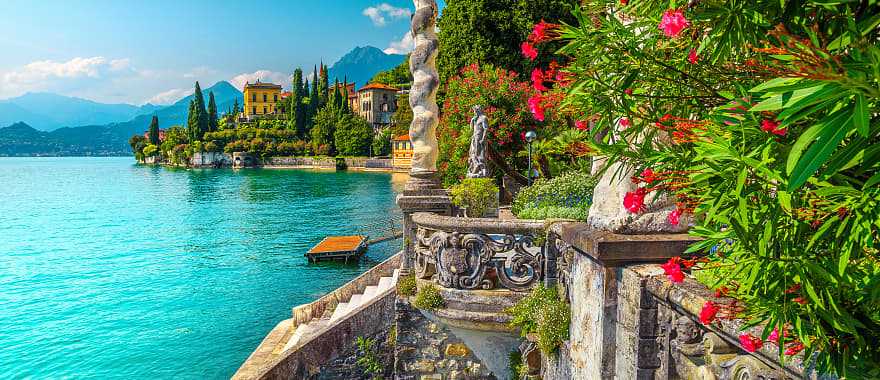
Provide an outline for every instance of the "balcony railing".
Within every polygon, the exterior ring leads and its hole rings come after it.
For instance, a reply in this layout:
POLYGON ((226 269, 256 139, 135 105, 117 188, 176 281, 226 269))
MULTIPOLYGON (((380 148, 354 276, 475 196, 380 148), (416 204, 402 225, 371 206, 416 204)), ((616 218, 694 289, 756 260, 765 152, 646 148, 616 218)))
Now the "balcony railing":
POLYGON ((548 262, 555 264, 555 257, 548 261, 547 252, 543 246, 544 226, 542 221, 524 220, 509 220, 451 217, 428 213, 415 213, 412 218, 417 231, 413 249, 415 254, 414 265, 416 276, 421 279, 433 279, 441 286, 454 289, 506 289, 514 291, 525 291, 546 280, 548 262))

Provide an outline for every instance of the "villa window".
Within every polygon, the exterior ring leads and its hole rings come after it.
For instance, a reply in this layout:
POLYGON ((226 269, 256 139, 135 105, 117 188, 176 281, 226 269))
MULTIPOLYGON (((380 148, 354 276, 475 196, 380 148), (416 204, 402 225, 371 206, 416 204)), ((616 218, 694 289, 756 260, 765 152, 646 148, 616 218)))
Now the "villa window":
POLYGON ((257 110, 256 107, 252 107, 252 114, 257 114, 257 110))
POLYGON ((278 100, 278 95, 276 94, 272 96, 274 97, 273 98, 276 103, 278 100))
POLYGON ((263 94, 263 102, 266 102, 267 100, 267 95, 265 94, 263 94))
POLYGON ((263 107, 263 114, 267 114, 268 113, 267 111, 267 107, 263 107))
POLYGON ((252 102, 256 102, 256 94, 252 94, 251 99, 252 102))

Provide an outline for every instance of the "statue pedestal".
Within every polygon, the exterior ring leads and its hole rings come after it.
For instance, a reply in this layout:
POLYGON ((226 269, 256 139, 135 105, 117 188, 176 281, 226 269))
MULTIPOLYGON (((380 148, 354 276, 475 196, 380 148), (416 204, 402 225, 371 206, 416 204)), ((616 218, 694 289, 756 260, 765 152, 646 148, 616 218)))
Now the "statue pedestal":
POLYGON ((401 275, 408 275, 412 273, 414 253, 413 247, 416 236, 416 227, 412 220, 412 214, 419 212, 429 212, 444 215, 451 215, 452 209, 451 200, 446 190, 442 188, 436 172, 423 171, 410 174, 410 178, 405 185, 403 194, 397 196, 397 203, 403 213, 403 220, 404 254, 401 260, 401 275))

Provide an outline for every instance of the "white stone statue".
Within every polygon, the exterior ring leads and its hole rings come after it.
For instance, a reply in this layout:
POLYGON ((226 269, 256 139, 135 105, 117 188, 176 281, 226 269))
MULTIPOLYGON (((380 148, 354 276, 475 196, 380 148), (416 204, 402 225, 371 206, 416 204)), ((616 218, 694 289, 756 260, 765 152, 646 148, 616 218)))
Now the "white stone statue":
POLYGON ((474 116, 471 120, 470 124, 472 128, 471 144, 469 150, 468 169, 467 178, 484 178, 489 177, 489 172, 486 158, 488 121, 487 117, 483 113, 480 104, 473 107, 474 116))

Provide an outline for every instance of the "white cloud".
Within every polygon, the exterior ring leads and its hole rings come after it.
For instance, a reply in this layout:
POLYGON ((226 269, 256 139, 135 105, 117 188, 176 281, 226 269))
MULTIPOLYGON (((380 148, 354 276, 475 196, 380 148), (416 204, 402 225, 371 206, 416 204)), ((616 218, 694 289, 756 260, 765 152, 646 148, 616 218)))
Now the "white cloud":
POLYGON ((243 73, 236 76, 229 80, 231 84, 242 91, 246 82, 253 83, 259 79, 262 82, 267 82, 281 85, 286 89, 290 87, 292 79, 292 75, 266 70, 259 70, 252 73, 243 73))
POLYGON ((415 42, 411 32, 407 32, 400 41, 391 41, 388 48, 384 49, 385 54, 406 54, 410 52, 414 49, 415 42))
POLYGON ((77 57, 65 62, 59 62, 48 60, 32 62, 15 71, 8 72, 3 75, 3 80, 4 84, 14 86, 22 86, 30 84, 36 84, 47 79, 54 78, 75 78, 88 77, 95 78, 100 77, 101 72, 110 68, 107 59, 100 56, 88 58, 77 57))
POLYGON ((193 89, 172 89, 160 93, 147 100, 147 103, 151 103, 155 105, 164 105, 171 104, 193 93, 193 89))
POLYGON ((395 7, 387 3, 382 3, 373 7, 369 7, 363 10, 362 14, 370 18, 374 25, 381 27, 386 25, 389 18, 393 20, 410 17, 413 12, 407 8, 401 8, 395 7))
POLYGON ((120 71, 126 69, 130 66, 130 59, 126 58, 122 58, 124 59, 116 59, 112 60, 109 62, 110 70, 116 71, 120 71))

